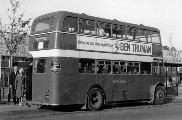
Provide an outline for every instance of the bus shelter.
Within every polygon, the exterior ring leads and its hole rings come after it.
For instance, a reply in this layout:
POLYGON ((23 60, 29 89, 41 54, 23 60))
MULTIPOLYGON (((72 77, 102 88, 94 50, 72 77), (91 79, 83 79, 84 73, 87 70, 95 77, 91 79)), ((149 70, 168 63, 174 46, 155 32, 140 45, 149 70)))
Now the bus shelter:
POLYGON ((180 51, 178 51, 174 49, 171 49, 167 50, 163 50, 163 56, 164 60, 165 72, 164 70, 166 81, 165 86, 166 84, 167 95, 178 95, 178 85, 181 84, 181 78, 182 78, 181 76, 180 69, 182 66, 182 52, 180 51))

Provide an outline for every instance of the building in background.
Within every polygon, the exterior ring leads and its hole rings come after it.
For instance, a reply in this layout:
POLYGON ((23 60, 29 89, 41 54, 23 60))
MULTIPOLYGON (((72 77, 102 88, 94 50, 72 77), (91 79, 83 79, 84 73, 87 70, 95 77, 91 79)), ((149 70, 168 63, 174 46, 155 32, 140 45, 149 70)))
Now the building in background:
MULTIPOLYGON (((166 83, 166 87, 168 88, 172 87, 172 88, 176 87, 177 89, 178 84, 181 83, 182 77, 182 51, 179 51, 177 50, 173 47, 170 48, 166 46, 164 46, 163 49, 163 56, 165 68, 166 83)), ((167 92, 169 91, 167 88, 167 92)))
MULTIPOLYGON (((8 95, 9 89, 8 91, 9 83, 10 66, 10 56, 4 40, 1 36, 0 39, 0 74, 1 72, 0 76, 1 80, 0 78, 1 88, 0 86, 1 90, 1 96, 0 98, 2 99, 6 99, 4 100, 8 99, 8 95)), ((25 70, 26 72, 27 68, 28 65, 30 63, 27 61, 30 56, 28 53, 28 49, 27 44, 29 43, 25 42, 23 44, 19 45, 17 49, 15 54, 13 54, 13 59, 12 64, 13 66, 16 65, 20 68, 21 67, 23 67, 25 70)), ((27 38, 28 40, 28 37, 27 38)))

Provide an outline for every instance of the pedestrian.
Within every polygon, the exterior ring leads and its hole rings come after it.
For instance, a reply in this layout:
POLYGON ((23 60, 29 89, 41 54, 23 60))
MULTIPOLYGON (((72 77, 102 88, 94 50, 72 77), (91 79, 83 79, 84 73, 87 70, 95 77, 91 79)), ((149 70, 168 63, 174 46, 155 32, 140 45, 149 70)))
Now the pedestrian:
POLYGON ((19 71, 19 73, 16 77, 15 84, 16 91, 16 95, 17 101, 19 105, 22 105, 24 95, 25 91, 25 80, 24 71, 22 67, 19 71))
MULTIPOLYGON (((13 69, 10 74, 10 87, 9 85, 12 95, 14 104, 16 104, 16 96, 15 83, 16 76, 18 75, 18 67, 16 66, 14 66, 13 69)), ((10 99, 12 97, 9 97, 9 101, 10 99)))
POLYGON ((169 76, 169 81, 170 85, 174 86, 173 85, 173 80, 171 76, 169 76))

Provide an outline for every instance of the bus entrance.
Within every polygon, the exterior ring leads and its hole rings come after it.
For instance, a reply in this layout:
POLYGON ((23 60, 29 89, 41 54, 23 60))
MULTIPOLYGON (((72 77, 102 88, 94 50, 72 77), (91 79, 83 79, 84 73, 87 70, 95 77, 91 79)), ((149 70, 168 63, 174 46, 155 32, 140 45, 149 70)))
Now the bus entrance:
POLYGON ((180 81, 180 77, 178 69, 179 65, 171 64, 165 64, 165 75, 166 83, 165 83, 166 85, 167 95, 177 96, 178 94, 178 85, 180 81))

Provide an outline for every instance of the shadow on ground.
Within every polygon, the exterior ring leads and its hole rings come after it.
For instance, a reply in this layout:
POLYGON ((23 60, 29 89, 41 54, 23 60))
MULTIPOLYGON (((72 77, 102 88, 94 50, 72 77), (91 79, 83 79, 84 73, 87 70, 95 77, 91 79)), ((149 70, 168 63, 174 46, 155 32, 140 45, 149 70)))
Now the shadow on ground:
MULTIPOLYGON (((89 111, 85 109, 83 110, 84 109, 80 109, 84 106, 82 105, 67 105, 63 106, 42 106, 38 109, 49 110, 64 112, 68 112, 83 111, 89 111)), ((129 101, 130 102, 126 101, 128 102, 114 102, 107 104, 102 108, 105 109, 111 109, 121 107, 119 108, 126 107, 135 107, 140 106, 153 105, 151 104, 150 104, 147 102, 131 101, 133 102, 129 101)), ((166 98, 165 104, 169 103, 173 101, 173 98, 168 98, 167 100, 166 98)))

